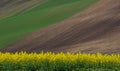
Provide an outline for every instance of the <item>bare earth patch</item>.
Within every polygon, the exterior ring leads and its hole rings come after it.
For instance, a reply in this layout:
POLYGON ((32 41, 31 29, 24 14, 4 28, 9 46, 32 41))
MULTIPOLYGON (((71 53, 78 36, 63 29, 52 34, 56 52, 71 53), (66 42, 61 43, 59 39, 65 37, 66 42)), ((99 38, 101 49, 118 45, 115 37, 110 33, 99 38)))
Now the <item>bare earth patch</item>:
POLYGON ((38 6, 36 5, 40 5, 40 3, 41 3, 45 0, 0 0, 0 18, 3 18, 14 15, 25 12, 26 11, 32 8, 38 6))

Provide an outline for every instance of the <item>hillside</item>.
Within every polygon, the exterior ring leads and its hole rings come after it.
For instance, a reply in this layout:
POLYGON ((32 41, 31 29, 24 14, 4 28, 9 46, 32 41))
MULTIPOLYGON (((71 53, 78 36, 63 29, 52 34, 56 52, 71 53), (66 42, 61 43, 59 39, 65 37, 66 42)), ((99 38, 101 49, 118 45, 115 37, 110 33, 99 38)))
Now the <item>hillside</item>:
MULTIPOLYGON (((45 0, 47 1, 40 0, 44 2, 41 3, 41 2, 36 6, 38 7, 32 8, 32 9, 24 12, 25 13, 19 13, 21 14, 11 16, 0 20, 0 48, 1 48, 5 47, 18 40, 32 32, 33 32, 49 25, 54 24, 61 21, 74 15, 75 14, 84 10, 90 6, 98 1, 99 0, 45 0)), ((24 0, 16 0, 15 2, 18 1, 26 1, 24 0)), ((11 2, 13 2, 15 1, 11 0, 11 2)), ((15 6, 16 6, 16 5, 12 5, 15 6)), ((39 0, 35 0, 37 1, 39 0)), ((20 4, 16 4, 18 5, 20 4)))
POLYGON ((3 49, 0 51, 7 52, 5 51, 14 52, 19 51, 36 52, 44 51, 59 52, 71 52, 75 53, 79 52, 92 53, 96 53, 98 52, 111 54, 109 53, 120 53, 120 38, 119 40, 120 34, 120 8, 119 10, 120 4, 120 0, 101 0, 98 3, 86 10, 81 13, 76 14, 76 15, 57 24, 52 25, 35 32, 28 36, 22 39, 21 40, 10 45, 4 49, 3 49))

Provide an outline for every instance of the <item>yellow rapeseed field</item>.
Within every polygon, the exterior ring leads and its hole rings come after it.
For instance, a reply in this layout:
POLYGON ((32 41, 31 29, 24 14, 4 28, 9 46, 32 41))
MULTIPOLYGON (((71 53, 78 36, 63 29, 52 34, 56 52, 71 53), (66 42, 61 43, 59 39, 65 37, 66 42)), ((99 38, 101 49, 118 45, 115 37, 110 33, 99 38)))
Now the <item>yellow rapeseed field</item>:
POLYGON ((37 54, 39 53, 31 53, 29 54, 25 52, 19 52, 21 53, 15 52, 17 53, 0 53, 0 71, 111 71, 109 70, 113 71, 116 70, 114 71, 119 71, 120 69, 120 56, 118 53, 117 55, 113 54, 110 55, 106 54, 99 54, 101 53, 93 54, 83 54, 79 53, 77 54, 65 53, 61 53, 55 54, 50 52, 46 53, 41 52, 41 53, 37 54))

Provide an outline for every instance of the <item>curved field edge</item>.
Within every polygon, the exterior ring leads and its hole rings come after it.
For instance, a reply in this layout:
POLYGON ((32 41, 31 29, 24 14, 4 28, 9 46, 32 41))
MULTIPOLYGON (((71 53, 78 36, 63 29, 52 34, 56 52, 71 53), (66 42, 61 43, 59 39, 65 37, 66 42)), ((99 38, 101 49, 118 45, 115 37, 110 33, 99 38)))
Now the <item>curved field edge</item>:
POLYGON ((119 71, 120 69, 120 55, 118 54, 119 55, 111 54, 112 55, 104 54, 99 54, 101 53, 93 54, 85 54, 77 53, 79 54, 65 53, 61 53, 55 54, 50 52, 44 53, 43 52, 39 53, 33 53, 19 52, 21 53, 15 52, 17 53, 0 53, 0 69, 1 71, 5 70, 7 71, 7 70, 11 71, 15 70, 20 71, 119 71))
POLYGON ((95 3, 99 1, 100 0, 79 0, 75 1, 71 0, 70 4, 68 0, 64 3, 64 1, 58 0, 54 2, 54 0, 48 0, 48 2, 46 2, 39 6, 33 9, 32 10, 19 15, 9 17, 5 19, 0 20, 0 47, 2 48, 12 43, 26 35, 32 32, 47 26, 58 22, 63 20, 81 11, 82 11, 90 6, 95 3))

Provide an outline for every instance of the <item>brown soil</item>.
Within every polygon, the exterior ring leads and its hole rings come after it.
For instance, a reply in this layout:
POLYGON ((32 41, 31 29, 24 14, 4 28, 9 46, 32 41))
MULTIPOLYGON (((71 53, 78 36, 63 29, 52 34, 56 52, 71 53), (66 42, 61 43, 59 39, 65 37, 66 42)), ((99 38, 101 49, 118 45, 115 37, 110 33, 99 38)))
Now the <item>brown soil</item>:
POLYGON ((100 0, 100 2, 99 2, 83 12, 78 14, 57 24, 49 26, 38 31, 33 33, 17 42, 16 42, 1 50, 2 52, 6 52, 6 51, 10 52, 23 51, 32 52, 36 52, 45 51, 45 52, 49 51, 57 53, 60 52, 69 52, 76 53, 80 52, 87 53, 98 53, 98 52, 111 54, 112 53, 120 53, 120 14, 120 0, 100 0))
POLYGON ((40 3, 41 3, 46 0, 0 0, 0 18, 4 18, 9 16, 14 15, 25 12, 26 11, 38 5, 40 5, 40 3))

